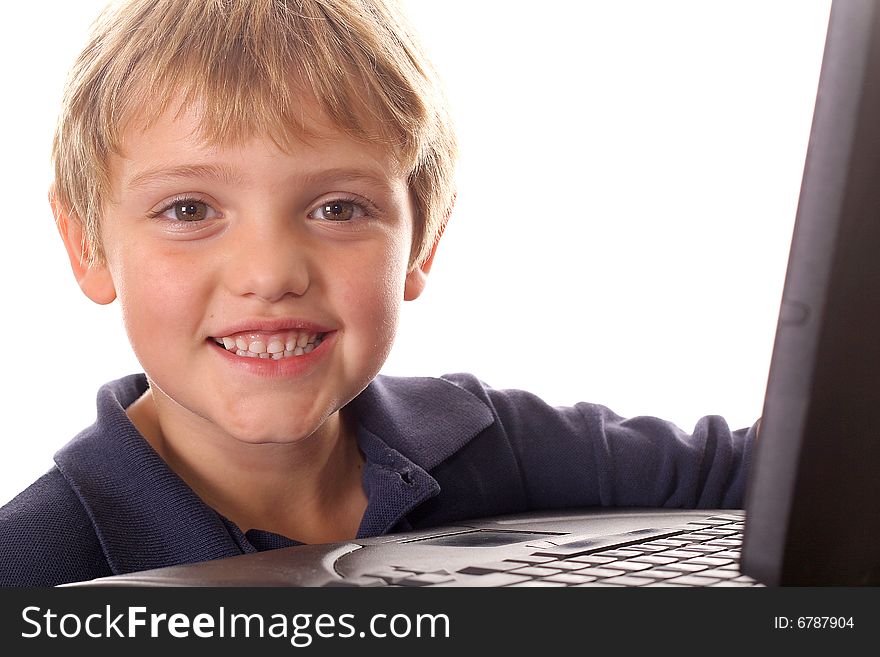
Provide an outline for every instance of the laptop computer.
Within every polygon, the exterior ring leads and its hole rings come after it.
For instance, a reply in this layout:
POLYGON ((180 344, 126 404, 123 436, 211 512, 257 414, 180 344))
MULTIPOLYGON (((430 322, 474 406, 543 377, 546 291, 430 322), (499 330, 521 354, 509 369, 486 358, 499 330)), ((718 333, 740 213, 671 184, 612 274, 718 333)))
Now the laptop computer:
POLYGON ((765 399, 761 431, 743 510, 620 509, 577 509, 480 519, 432 529, 328 544, 306 545, 98 579, 68 586, 676 586, 880 585, 880 422, 880 123, 880 6, 872 0, 835 0, 832 6, 815 111, 765 399))

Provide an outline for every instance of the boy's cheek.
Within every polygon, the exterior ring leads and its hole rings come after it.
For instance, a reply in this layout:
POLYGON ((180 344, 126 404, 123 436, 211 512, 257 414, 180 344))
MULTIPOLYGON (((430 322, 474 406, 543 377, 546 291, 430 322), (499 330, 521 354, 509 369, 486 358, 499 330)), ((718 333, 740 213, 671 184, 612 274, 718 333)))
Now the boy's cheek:
POLYGON ((349 286, 340 298, 343 306, 336 310, 350 325, 358 324, 361 331, 375 334, 376 339, 389 338, 394 335, 399 318, 402 295, 399 284, 389 279, 376 281, 372 286, 349 286))
POLYGON ((170 264, 161 258, 136 259, 132 258, 117 267, 114 274, 120 305, 129 335, 134 339, 140 334, 153 335, 171 330, 196 330, 201 319, 199 307, 204 305, 208 292, 205 278, 195 276, 193 271, 170 264))

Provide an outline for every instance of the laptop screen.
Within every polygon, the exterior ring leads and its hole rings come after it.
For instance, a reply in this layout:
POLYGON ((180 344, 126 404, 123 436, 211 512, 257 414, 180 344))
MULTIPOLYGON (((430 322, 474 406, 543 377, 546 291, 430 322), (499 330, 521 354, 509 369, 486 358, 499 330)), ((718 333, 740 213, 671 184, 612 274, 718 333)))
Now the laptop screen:
POLYGON ((770 585, 880 585, 880 354, 880 83, 880 7, 872 0, 835 0, 832 7, 813 121, 765 399, 760 436, 746 499, 747 521, 742 553, 741 571, 770 585))

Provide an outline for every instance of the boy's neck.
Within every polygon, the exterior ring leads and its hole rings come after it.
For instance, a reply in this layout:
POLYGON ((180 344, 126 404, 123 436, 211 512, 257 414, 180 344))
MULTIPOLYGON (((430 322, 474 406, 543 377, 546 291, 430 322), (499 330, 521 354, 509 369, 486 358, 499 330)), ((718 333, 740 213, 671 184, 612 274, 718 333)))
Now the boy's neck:
POLYGON ((189 430, 175 431, 172 423, 160 421, 152 389, 148 391, 125 410, 133 424, 166 462, 205 502, 244 531, 257 529, 274 532, 305 543, 318 543, 349 539, 356 536, 367 502, 361 480, 363 457, 358 448, 354 429, 339 412, 334 413, 314 435, 291 444, 246 444, 227 436, 205 435, 189 430))

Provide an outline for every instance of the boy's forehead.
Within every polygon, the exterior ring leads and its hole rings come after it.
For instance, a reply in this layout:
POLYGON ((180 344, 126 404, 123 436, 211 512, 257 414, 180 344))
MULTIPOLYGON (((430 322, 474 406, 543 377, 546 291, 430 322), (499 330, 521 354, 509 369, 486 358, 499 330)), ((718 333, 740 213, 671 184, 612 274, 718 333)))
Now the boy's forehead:
POLYGON ((391 188, 406 181, 398 160, 387 146, 358 139, 336 126, 324 115, 316 111, 303 113, 303 128, 292 128, 284 141, 248 131, 237 131, 218 136, 205 122, 203 113, 194 108, 166 112, 146 119, 137 117, 129 122, 123 130, 115 153, 111 155, 110 170, 113 186, 118 190, 143 188, 163 180, 188 177, 210 177, 229 184, 240 184, 248 181, 251 166, 263 162, 268 168, 282 159, 289 170, 311 180, 332 176, 368 179, 391 188))

